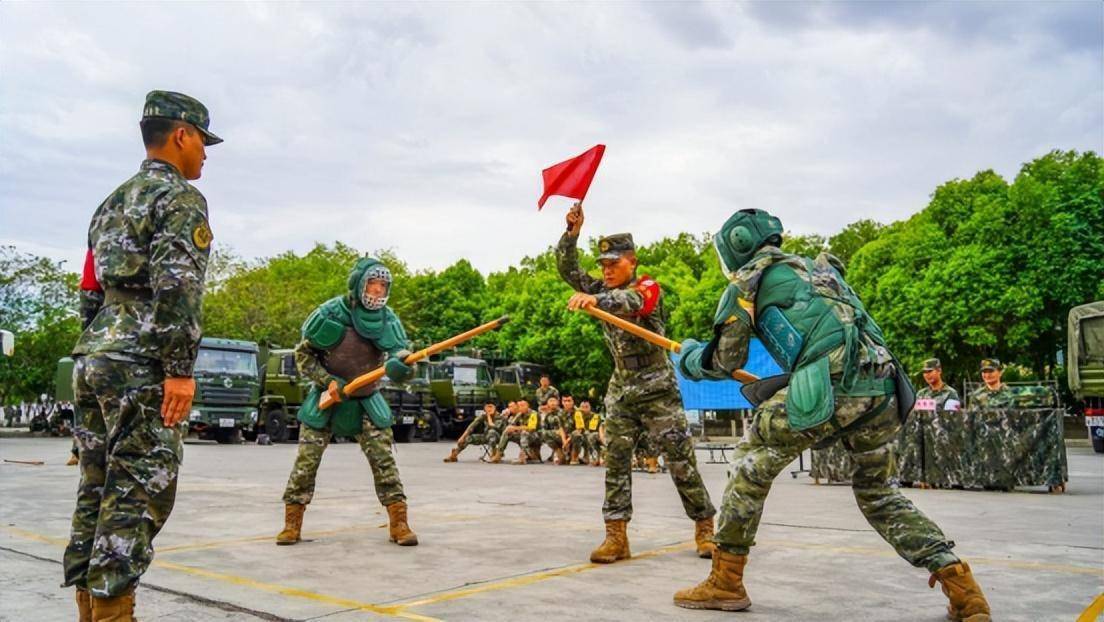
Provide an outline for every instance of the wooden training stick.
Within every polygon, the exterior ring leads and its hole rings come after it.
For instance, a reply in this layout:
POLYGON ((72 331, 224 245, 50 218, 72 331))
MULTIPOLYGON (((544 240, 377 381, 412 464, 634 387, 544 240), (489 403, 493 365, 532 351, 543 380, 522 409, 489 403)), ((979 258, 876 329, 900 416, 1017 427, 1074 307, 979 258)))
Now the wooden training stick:
MULTIPOLYGON (((681 349, 680 343, 665 337, 593 306, 582 307, 583 311, 596 318, 611 324, 659 347, 677 354, 681 349)), ((731 377, 743 384, 759 381, 759 377, 743 370, 736 370, 731 377)))
MULTIPOLYGON (((482 334, 501 327, 509 320, 509 316, 504 316, 413 353, 406 357, 404 363, 411 365, 432 355, 460 344, 482 334)), ((385 374, 385 368, 381 366, 354 379, 345 386, 342 392, 347 396, 366 386, 379 381, 385 374)), ((337 402, 324 390, 319 400, 319 408, 325 410, 337 402)))

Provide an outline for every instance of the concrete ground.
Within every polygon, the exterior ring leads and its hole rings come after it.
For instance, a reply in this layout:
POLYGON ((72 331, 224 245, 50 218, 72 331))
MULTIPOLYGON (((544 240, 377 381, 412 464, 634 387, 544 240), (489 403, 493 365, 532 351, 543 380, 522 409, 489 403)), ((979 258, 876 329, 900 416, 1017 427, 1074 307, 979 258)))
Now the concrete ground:
MULTIPOLYGON (((310 541, 289 547, 275 547, 273 537, 282 526, 281 496, 296 446, 187 444, 176 509, 156 543, 157 555, 138 592, 138 616, 143 620, 360 620, 398 618, 421 620, 679 620, 707 622, 736 616, 743 620, 944 620, 945 598, 926 586, 927 572, 907 565, 866 525, 847 486, 816 486, 806 475, 793 479, 787 470, 775 482, 745 579, 754 606, 743 614, 688 611, 671 605, 671 594, 706 577, 710 563, 692 554, 692 524, 684 515, 668 475, 634 474, 635 517, 629 529, 634 559, 605 567, 587 563, 588 553, 601 539, 602 469, 587 467, 489 465, 478 462, 478 447, 467 450, 458 464, 442 464, 448 443, 398 445, 398 459, 421 546, 403 549, 387 542, 386 515, 374 497, 369 467, 354 443, 329 447, 303 530, 310 541)), ((1071 483, 1063 496, 1028 489, 1011 493, 905 490, 906 494, 958 544, 956 551, 970 562, 991 603, 995 620, 1073 620, 1104 589, 1104 456, 1076 446, 1069 449, 1071 483)), ((61 559, 78 479, 77 468, 64 466, 70 444, 67 439, 5 438, 0 447, 0 620, 74 620, 71 589, 61 589, 61 559), (42 460, 45 465, 16 464, 11 460, 42 460)), ((701 464, 709 488, 718 506, 726 477, 724 464, 701 464)))

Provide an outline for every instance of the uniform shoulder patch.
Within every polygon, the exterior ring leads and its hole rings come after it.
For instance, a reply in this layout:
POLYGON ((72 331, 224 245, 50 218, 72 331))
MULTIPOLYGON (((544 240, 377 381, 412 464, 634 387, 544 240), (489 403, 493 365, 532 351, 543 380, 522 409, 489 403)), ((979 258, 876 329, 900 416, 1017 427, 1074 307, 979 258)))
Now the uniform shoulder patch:
POLYGON ((192 240, 195 246, 200 250, 208 250, 213 239, 213 234, 207 222, 204 221, 194 228, 192 234, 192 240))
POLYGON ((661 292, 659 283, 649 276, 645 275, 638 280, 635 287, 636 291, 643 297, 643 305, 637 315, 639 317, 648 316, 654 311, 658 304, 661 292))

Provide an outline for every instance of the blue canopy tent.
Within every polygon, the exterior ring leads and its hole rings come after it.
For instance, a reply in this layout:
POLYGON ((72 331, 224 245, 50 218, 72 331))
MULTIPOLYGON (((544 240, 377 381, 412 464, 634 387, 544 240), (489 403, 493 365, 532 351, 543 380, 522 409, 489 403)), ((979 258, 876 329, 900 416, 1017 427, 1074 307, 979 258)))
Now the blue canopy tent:
MULTIPOLYGON (((749 409, 753 407, 740 392, 741 384, 734 380, 714 381, 710 380, 696 381, 688 380, 679 373, 676 364, 676 373, 685 410, 724 410, 749 409)), ((783 372, 775 362, 758 339, 752 338, 749 344, 749 357, 744 369, 761 378, 779 374, 783 372)), ((677 357, 672 354, 672 359, 677 362, 677 357)))

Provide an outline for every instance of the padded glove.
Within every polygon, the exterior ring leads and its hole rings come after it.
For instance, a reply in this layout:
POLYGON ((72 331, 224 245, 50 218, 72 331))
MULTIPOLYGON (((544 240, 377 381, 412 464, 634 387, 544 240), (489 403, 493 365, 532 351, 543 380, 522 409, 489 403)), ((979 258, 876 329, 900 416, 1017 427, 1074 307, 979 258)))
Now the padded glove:
POLYGON ((412 353, 406 350, 400 350, 385 362, 385 373, 388 378, 395 382, 405 382, 414 377, 414 368, 403 361, 412 353))

